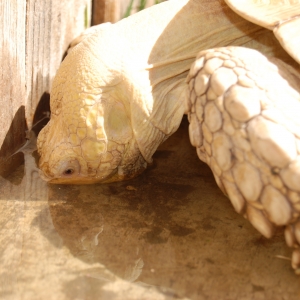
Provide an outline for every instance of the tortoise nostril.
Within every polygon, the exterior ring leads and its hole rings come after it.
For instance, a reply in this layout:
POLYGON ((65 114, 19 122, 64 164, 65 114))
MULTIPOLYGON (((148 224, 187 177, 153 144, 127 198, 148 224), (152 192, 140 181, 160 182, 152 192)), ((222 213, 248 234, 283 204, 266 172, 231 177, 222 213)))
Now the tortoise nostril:
POLYGON ((79 163, 78 160, 73 157, 64 157, 66 158, 62 158, 62 160, 58 162, 56 174, 56 177, 68 177, 70 178, 76 176, 80 174, 80 170, 81 168, 79 163))
POLYGON ((70 168, 66 169, 63 173, 65 175, 72 175, 74 173, 74 169, 70 168))

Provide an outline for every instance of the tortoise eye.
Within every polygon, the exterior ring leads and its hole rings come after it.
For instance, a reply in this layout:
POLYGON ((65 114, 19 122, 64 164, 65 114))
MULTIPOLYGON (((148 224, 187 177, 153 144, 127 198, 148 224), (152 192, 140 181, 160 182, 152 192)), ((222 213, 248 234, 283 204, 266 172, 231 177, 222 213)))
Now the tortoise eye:
POLYGON ((66 169, 63 173, 65 175, 72 175, 74 173, 74 169, 70 168, 66 169))

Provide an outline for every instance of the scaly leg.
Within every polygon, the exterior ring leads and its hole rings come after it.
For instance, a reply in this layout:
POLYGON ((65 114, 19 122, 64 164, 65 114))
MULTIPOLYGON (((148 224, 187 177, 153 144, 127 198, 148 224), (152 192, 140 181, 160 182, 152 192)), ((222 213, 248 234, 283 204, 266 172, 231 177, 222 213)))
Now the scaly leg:
POLYGON ((210 166, 219 187, 229 198, 237 212, 243 214, 260 233, 268 238, 272 237, 276 226, 285 226, 285 238, 288 246, 295 248, 292 258, 292 266, 295 270, 300 267, 300 252, 298 248, 300 244, 300 88, 300 78, 297 73, 279 61, 269 59, 255 50, 239 47, 229 47, 208 50, 200 52, 188 75, 187 81, 189 85, 187 107, 190 122, 189 131, 191 143, 196 147, 199 158, 210 166))

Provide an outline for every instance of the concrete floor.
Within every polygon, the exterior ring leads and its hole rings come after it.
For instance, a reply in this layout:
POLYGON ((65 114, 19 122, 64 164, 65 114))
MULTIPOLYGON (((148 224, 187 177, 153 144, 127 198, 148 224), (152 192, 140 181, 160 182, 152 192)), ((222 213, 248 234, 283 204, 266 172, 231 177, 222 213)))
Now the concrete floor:
POLYGON ((296 276, 290 266, 290 261, 275 256, 290 257, 291 251, 285 244, 281 229, 272 240, 265 239, 241 216, 234 211, 228 199, 220 192, 208 167, 199 161, 194 150, 189 144, 186 119, 177 133, 161 146, 154 157, 154 164, 138 178, 130 181, 103 185, 77 186, 48 185, 38 177, 35 157, 30 149, 24 152, 25 164, 6 178, 0 178, 0 225, 0 252, 1 258, 0 281, 0 299, 100 299, 104 300, 125 299, 272 299, 300 299, 300 277, 296 276))

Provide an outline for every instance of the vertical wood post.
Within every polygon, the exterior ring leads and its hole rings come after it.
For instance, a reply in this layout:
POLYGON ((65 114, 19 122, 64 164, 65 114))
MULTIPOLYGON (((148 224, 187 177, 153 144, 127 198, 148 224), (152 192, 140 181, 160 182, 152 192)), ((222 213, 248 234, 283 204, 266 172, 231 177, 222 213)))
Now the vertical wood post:
POLYGON ((25 141, 26 136, 25 131, 31 128, 37 107, 41 105, 40 112, 46 107, 53 78, 61 62, 70 41, 82 32, 90 24, 91 0, 51 0, 47 1, 33 0, 1 0, 0 5, 0 175, 5 176, 12 169, 22 161, 22 154, 11 156, 25 141))
MULTIPOLYGON (((93 0, 93 7, 92 24, 95 25, 107 22, 115 23, 124 17, 127 10, 129 6, 133 6, 130 11, 130 15, 140 10, 141 4, 145 3, 145 8, 154 5, 156 2, 155 0, 143 0, 145 1, 137 0, 93 0)), ((158 0, 157 2, 161 2, 165 0, 158 0)))

